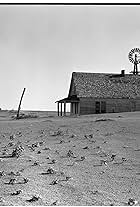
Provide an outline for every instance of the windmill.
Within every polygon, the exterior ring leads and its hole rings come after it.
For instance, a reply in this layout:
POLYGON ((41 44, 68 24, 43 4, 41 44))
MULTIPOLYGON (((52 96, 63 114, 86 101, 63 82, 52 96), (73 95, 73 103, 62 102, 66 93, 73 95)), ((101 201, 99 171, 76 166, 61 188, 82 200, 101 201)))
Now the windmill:
POLYGON ((133 49, 129 52, 129 53, 128 57, 130 62, 132 62, 134 65, 134 70, 129 73, 132 73, 135 75, 138 75, 139 71, 138 70, 138 65, 140 62, 140 49, 139 48, 135 48, 133 49))

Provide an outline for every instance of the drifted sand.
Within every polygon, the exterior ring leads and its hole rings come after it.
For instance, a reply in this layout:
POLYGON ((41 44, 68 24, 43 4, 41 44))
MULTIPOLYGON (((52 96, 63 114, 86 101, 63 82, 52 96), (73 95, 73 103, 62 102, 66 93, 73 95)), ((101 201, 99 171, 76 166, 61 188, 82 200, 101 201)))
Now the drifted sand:
POLYGON ((140 112, 106 114, 92 115, 76 117, 57 117, 54 113, 50 114, 47 112, 35 112, 39 117, 35 118, 16 120, 11 119, 12 113, 0 111, 0 116, 0 204, 1 206, 18 205, 68 205, 74 206, 89 205, 127 205, 130 198, 138 202, 136 205, 140 205, 140 112), (10 157, 16 146, 21 146, 19 157, 10 157), (49 167, 52 170, 50 174, 47 174, 49 167))

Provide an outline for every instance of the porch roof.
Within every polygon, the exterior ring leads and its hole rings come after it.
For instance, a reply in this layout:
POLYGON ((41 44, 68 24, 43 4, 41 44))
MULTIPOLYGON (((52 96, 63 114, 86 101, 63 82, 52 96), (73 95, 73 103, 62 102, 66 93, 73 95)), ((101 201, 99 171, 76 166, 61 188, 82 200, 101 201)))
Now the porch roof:
POLYGON ((75 103, 80 101, 80 99, 76 97, 68 97, 63 99, 62 99, 55 102, 55 103, 59 102, 57 103, 65 103, 63 102, 68 103, 74 103, 75 101, 75 103))

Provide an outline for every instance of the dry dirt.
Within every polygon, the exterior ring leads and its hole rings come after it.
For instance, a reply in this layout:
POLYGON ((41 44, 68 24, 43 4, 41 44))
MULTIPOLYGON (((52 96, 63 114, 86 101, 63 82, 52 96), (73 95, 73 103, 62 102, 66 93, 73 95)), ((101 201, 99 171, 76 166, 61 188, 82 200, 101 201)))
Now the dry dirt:
POLYGON ((0 206, 20 205, 25 206, 32 205, 68 205, 72 206, 109 205, 140 205, 140 112, 106 114, 92 115, 76 117, 57 117, 55 113, 50 114, 47 112, 36 112, 39 118, 29 118, 17 120, 12 119, 12 112, 6 111, 1 111, 0 114, 0 200, 0 206))

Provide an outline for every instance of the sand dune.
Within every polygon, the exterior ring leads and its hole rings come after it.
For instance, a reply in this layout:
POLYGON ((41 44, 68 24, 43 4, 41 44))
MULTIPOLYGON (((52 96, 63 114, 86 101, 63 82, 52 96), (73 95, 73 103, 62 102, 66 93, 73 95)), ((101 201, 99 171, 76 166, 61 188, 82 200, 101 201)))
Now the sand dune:
POLYGON ((1 111, 0 116, 0 205, 62 205, 88 205, 140 205, 140 112, 122 113, 91 115, 76 117, 57 117, 56 113, 42 112, 33 112, 39 117, 35 118, 29 118, 17 120, 13 119, 14 112, 5 111, 1 111))

